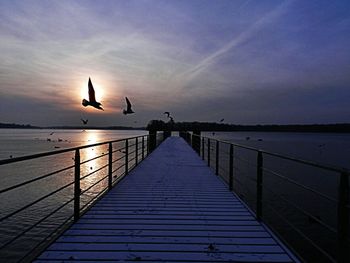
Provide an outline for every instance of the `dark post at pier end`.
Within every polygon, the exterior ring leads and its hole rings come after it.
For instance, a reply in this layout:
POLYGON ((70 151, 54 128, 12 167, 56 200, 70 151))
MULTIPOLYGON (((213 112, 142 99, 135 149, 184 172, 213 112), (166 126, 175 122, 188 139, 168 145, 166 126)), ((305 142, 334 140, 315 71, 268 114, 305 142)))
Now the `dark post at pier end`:
POLYGON ((150 130, 149 131, 149 152, 152 152, 156 147, 157 134, 157 130, 152 129, 150 130))
POLYGON ((164 130, 163 134, 164 140, 167 138, 172 136, 172 131, 170 130, 164 130))

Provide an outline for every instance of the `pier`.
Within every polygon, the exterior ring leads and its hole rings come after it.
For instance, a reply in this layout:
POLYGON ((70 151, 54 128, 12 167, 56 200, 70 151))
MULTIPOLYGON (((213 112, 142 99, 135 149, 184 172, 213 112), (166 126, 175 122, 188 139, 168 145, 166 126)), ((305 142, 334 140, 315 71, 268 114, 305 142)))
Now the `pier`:
POLYGON ((299 262, 295 256, 280 242, 264 224, 258 221, 246 206, 234 193, 230 192, 226 184, 210 170, 201 159, 181 137, 169 137, 163 143, 92 207, 40 255, 34 262, 39 263, 52 262, 113 261, 130 262, 134 261, 143 262, 299 262))
POLYGON ((198 132, 179 132, 180 137, 171 136, 171 132, 150 131, 148 135, 132 137, 0 160, 0 173, 4 175, 0 191, 1 209, 0 224, 0 258, 6 262, 109 262, 114 261, 131 262, 297 262, 301 259, 307 262, 349 262, 349 170, 326 165, 203 136, 198 132), (326 193, 300 179, 307 179, 311 174, 328 181, 326 193))

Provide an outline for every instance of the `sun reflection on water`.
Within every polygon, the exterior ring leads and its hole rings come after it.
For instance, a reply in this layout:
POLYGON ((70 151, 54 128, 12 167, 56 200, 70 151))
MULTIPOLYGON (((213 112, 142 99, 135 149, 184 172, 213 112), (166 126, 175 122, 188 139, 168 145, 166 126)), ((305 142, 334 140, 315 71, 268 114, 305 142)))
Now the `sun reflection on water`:
MULTIPOLYGON (((103 169, 95 173, 94 172, 101 167, 106 164, 107 160, 105 156, 98 158, 96 158, 106 153, 107 153, 106 144, 101 146, 93 146, 82 150, 81 155, 81 161, 83 162, 87 161, 86 163, 82 164, 81 169, 81 175, 82 177, 92 173, 91 175, 86 178, 82 181, 82 187, 83 189, 88 187, 95 182, 100 178, 105 175, 106 171, 107 170, 103 169)), ((101 141, 100 135, 99 131, 89 130, 84 133, 83 141, 90 145, 95 144, 101 141)))

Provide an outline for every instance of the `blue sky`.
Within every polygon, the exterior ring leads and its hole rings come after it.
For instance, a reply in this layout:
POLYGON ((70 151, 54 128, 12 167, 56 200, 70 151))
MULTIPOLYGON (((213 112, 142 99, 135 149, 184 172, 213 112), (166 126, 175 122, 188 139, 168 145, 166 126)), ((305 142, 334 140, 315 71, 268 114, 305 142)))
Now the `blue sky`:
POLYGON ((345 0, 284 0, 279 1, 241 0, 195 1, 191 0, 83 1, 25 1, 1 0, 0 5, 0 122, 30 123, 34 125, 80 125, 80 118, 88 118, 91 125, 125 125, 142 126, 152 119, 165 119, 163 111, 171 111, 176 121, 219 121, 222 117, 228 123, 246 124, 333 123, 350 121, 350 2, 345 0), (105 108, 104 112, 81 106, 81 100, 87 97, 87 83, 90 76, 95 87, 96 96, 105 108), (135 114, 126 116, 122 114, 126 95, 134 105, 135 114))

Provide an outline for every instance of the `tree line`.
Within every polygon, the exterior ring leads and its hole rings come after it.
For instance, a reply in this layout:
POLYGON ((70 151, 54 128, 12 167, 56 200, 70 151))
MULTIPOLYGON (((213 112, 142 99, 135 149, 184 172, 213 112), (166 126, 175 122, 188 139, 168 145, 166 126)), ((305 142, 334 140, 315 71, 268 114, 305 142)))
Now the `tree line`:
POLYGON ((269 125, 248 125, 230 124, 210 122, 165 122, 161 120, 151 120, 148 124, 146 128, 148 130, 158 130, 187 131, 253 131, 276 132, 333 132, 346 133, 350 132, 350 123, 324 124, 297 124, 279 125, 275 124, 269 125))

